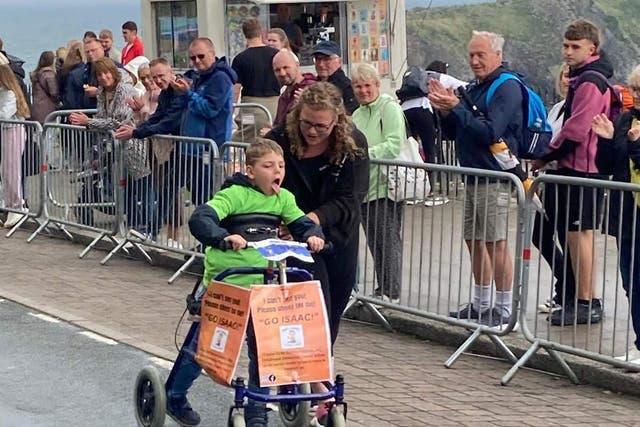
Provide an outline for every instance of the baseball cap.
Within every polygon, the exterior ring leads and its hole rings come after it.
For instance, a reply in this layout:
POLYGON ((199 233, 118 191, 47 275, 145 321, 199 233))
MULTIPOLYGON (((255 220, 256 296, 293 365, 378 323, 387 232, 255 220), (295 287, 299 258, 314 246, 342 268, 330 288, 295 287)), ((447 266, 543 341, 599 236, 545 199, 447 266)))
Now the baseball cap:
POLYGON ((314 56, 318 54, 322 55, 333 56, 331 55, 341 56, 340 48, 336 42, 330 41, 322 41, 314 46, 312 53, 314 56))

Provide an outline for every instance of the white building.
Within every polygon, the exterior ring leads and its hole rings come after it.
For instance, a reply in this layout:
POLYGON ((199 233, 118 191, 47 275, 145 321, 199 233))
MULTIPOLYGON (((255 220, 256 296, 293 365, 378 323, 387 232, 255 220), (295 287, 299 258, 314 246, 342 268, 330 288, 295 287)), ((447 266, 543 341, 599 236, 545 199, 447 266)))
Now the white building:
POLYGON ((296 49, 302 65, 313 71, 312 59, 310 53, 314 44, 323 37, 335 41, 341 46, 344 69, 349 75, 349 69, 354 63, 367 62, 376 66, 383 78, 383 90, 390 93, 400 84, 406 61, 405 0, 377 0, 284 2, 275 0, 258 0, 254 2, 242 0, 141 0, 143 39, 147 56, 151 58, 161 56, 167 59, 177 68, 189 68, 188 45, 197 35, 212 38, 218 56, 226 56, 231 61, 234 55, 244 49, 244 38, 241 31, 241 25, 244 19, 255 17, 261 21, 263 28, 281 27, 299 44, 296 49))

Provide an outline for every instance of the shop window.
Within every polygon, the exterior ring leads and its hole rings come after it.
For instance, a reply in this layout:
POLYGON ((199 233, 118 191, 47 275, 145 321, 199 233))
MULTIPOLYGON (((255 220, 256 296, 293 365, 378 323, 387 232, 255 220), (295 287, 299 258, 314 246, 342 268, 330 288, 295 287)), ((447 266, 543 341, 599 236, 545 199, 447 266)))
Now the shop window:
POLYGON ((188 56, 188 50, 190 42, 198 37, 198 31, 196 5, 196 0, 191 1, 175 1, 153 2, 156 22, 156 37, 158 52, 158 56, 167 59, 175 68, 188 68, 190 64, 188 56))

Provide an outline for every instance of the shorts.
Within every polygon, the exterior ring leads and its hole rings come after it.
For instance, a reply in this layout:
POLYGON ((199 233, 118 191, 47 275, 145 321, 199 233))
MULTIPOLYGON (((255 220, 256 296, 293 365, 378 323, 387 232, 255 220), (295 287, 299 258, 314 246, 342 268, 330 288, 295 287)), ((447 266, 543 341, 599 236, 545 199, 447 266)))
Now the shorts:
MULTIPOLYGON (((552 216, 554 212, 557 219, 557 228, 573 232, 598 229, 601 221, 603 202, 603 190, 598 188, 575 185, 568 185, 549 182, 545 183, 545 193, 546 191, 545 203, 551 203, 551 207, 544 207, 553 222, 552 216)), ((602 178, 598 175, 576 174, 575 176, 583 178, 602 178)), ((549 176, 556 174, 566 176, 569 174, 563 173, 555 173, 549 172, 549 176)))
POLYGON ((489 183, 482 183, 474 184, 471 179, 465 189, 464 222, 464 240, 476 240, 488 242, 493 242, 506 240, 507 236, 509 208, 511 199, 511 184, 507 182, 489 183))

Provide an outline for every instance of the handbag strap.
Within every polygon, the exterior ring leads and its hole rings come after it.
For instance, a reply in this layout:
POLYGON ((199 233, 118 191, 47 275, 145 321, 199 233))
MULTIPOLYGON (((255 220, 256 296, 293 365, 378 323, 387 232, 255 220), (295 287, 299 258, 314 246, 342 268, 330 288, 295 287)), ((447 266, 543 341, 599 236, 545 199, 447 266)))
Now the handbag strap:
MULTIPOLYGON (((402 111, 403 120, 404 118, 405 128, 405 138, 410 137, 408 136, 413 136, 411 129, 405 114, 402 111)), ((382 105, 380 117, 380 129, 382 133, 384 112, 386 105, 395 101, 387 99, 382 105)))

